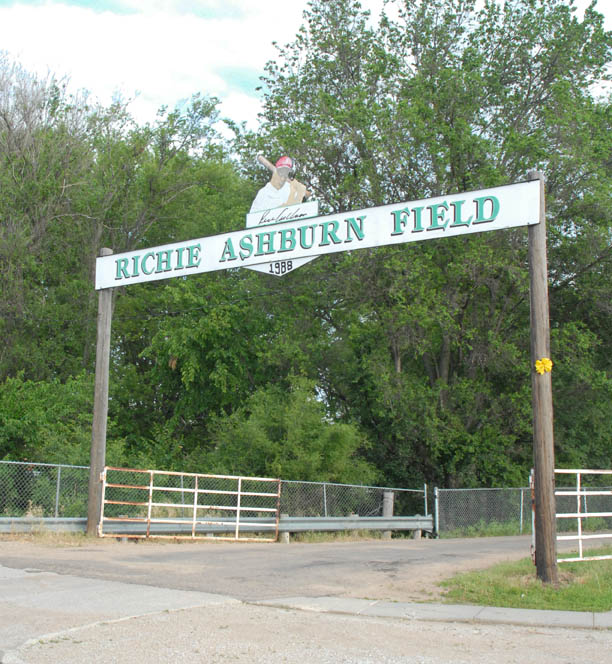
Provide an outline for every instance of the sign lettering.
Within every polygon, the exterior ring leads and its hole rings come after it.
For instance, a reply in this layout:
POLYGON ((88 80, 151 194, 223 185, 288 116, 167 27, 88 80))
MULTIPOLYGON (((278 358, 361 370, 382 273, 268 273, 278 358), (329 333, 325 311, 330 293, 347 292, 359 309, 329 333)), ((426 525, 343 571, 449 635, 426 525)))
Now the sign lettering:
POLYGON ((97 258, 96 268, 96 290, 236 267, 250 267, 273 274, 285 274, 310 258, 329 253, 461 235, 539 223, 540 184, 537 180, 473 192, 389 205, 340 214, 271 223, 268 216, 243 230, 139 251, 97 258))

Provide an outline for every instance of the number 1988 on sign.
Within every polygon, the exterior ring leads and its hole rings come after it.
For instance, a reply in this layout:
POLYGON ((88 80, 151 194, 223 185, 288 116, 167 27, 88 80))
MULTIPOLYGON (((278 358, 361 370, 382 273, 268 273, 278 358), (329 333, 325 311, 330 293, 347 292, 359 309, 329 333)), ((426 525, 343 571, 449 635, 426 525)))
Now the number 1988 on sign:
POLYGON ((269 274, 281 275, 287 273, 293 269, 293 261, 288 260, 286 261, 279 261, 269 264, 269 274))

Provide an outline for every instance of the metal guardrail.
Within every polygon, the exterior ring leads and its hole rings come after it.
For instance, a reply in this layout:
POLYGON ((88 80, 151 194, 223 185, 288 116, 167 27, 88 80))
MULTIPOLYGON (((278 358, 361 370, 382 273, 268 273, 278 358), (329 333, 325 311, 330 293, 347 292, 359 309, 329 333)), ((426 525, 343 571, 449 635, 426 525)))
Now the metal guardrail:
MULTIPOLYGON (((590 556, 584 556, 583 545, 584 540, 605 539, 612 539, 612 533, 600 533, 587 535, 583 533, 583 520, 590 518, 602 518, 606 519, 612 517, 612 511, 588 511, 588 499, 601 496, 611 497, 607 507, 612 507, 612 489, 584 486, 583 476, 588 475, 612 476, 612 470, 568 469, 555 469, 555 474, 576 475, 575 489, 563 489, 555 490, 555 497, 565 496, 576 497, 576 510, 569 512, 556 512, 556 519, 576 519, 577 527, 577 535, 557 535, 557 541, 578 541, 578 557, 557 558, 557 563, 566 562, 589 561, 597 560, 612 559, 612 555, 590 556)), ((557 500, 557 511, 559 506, 557 500)))
MULTIPOLYGON (((278 532, 294 533, 301 532, 326 532, 358 530, 408 531, 420 530, 432 533, 433 529, 433 515, 417 516, 411 517, 293 517, 283 516, 279 517, 278 532)), ((49 531, 54 532, 86 532, 86 518, 22 518, 0 517, 0 533, 23 533, 49 531)), ((131 537, 131 533, 142 536, 146 533, 147 523, 113 521, 107 524, 105 537, 131 537)), ((151 532, 170 536, 174 533, 191 533, 192 522, 185 519, 169 523, 151 523, 151 532)), ((236 522, 224 523, 210 519, 207 524, 202 526, 199 532, 209 534, 234 532, 236 522)), ((242 523, 241 528, 245 532, 261 532, 264 528, 264 520, 250 519, 248 524, 242 523)))
POLYGON ((358 516, 344 517, 290 517, 282 516, 279 525, 279 531, 284 532, 333 531, 368 530, 399 531, 408 531, 423 530, 429 532, 433 532, 433 519, 432 515, 422 516, 417 515, 412 517, 362 517, 358 516))

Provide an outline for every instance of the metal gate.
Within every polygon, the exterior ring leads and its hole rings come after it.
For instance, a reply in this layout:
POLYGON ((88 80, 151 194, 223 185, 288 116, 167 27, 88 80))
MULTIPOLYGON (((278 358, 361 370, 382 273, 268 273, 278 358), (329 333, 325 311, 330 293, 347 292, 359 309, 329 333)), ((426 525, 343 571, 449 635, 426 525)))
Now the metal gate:
POLYGON ((602 532, 594 534, 583 534, 583 519, 598 519, 609 526, 609 521, 612 517, 612 491, 609 487, 599 486, 585 486, 584 476, 612 476, 612 470, 570 469, 555 469, 554 474, 575 475, 575 489, 559 489, 554 492, 557 499, 556 518, 566 520, 576 520, 576 534, 566 535, 557 535, 557 541, 578 541, 578 557, 557 558, 557 562, 570 562, 612 559, 612 555, 584 556, 583 542, 587 540, 602 540, 612 538, 612 532, 602 532), (559 497, 569 497, 572 503, 559 504, 564 499, 559 497))
POLYGON ((268 542, 277 541, 278 534, 281 483, 280 479, 216 475, 105 467, 102 476, 102 494, 99 537, 172 538, 196 539, 213 537, 218 539, 268 542))

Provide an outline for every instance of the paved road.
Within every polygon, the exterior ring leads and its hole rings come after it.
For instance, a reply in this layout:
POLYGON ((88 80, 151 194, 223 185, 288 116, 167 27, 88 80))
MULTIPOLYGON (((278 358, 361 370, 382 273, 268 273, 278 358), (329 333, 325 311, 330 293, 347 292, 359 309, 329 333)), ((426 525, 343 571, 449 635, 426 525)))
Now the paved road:
POLYGON ((220 543, 122 543, 111 540, 88 540, 80 547, 20 541, 0 541, 0 661, 4 664, 94 663, 241 662, 274 664, 308 658, 312 663, 411 664, 521 663, 608 664, 612 643, 612 631, 593 627, 612 628, 612 615, 577 614, 418 604, 410 600, 432 598, 436 581, 459 570, 485 567, 495 561, 525 557, 529 546, 528 538, 491 538, 479 540, 438 540, 277 545, 220 543))
POLYGON ((0 541, 0 564, 8 567, 37 569, 92 578, 227 595, 244 600, 262 599, 286 596, 319 596, 366 597, 404 601, 430 598, 438 581, 462 570, 482 568, 501 560, 522 558, 529 555, 530 537, 501 537, 495 538, 436 540, 431 539, 313 543, 265 544, 222 542, 168 542, 92 540, 80 547, 62 546, 43 546, 25 541, 0 541))

